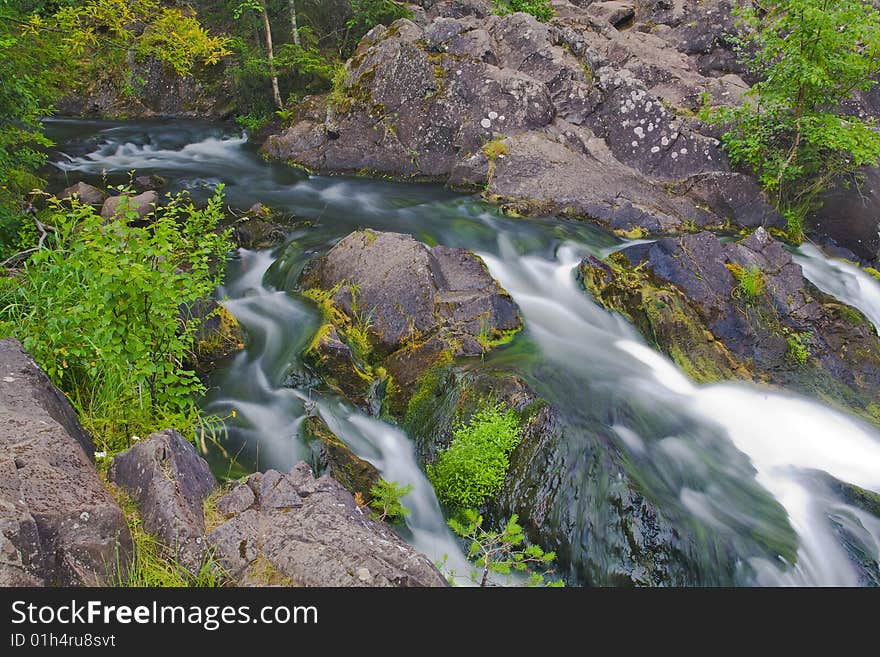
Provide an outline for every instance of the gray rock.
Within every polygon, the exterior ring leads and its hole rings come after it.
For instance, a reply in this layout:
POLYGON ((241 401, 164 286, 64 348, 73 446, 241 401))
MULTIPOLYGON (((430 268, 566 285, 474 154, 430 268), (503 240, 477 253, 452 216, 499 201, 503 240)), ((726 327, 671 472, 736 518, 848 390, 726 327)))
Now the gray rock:
POLYGON ((369 333, 376 349, 385 354, 393 352, 410 340, 439 333, 476 336, 483 330, 490 336, 522 327, 516 306, 510 297, 491 277, 481 260, 469 251, 438 246, 430 249, 409 235, 387 232, 359 231, 349 235, 337 244, 324 256, 311 263, 300 279, 299 288, 338 289, 333 301, 345 312, 352 315, 356 309, 370 317, 369 333))
POLYGON ((123 513, 103 485, 91 461, 94 447, 66 400, 22 349, 14 338, 0 339, 0 460, 0 582, 10 585, 109 585, 116 580, 116 563, 124 563, 131 548, 131 539, 123 513))
POLYGON ((148 215, 154 211, 158 203, 159 199, 158 195, 155 191, 149 190, 137 195, 131 196, 115 196, 107 198, 104 202, 101 211, 101 216, 105 219, 110 219, 116 217, 121 213, 136 212, 138 220, 144 220, 148 215))
POLYGON ((351 494, 332 478, 325 476, 316 480, 305 463, 299 462, 288 475, 272 470, 249 478, 246 485, 252 489, 256 501, 245 509, 239 504, 225 506, 232 518, 209 533, 207 540, 214 550, 215 557, 240 585, 282 584, 305 586, 444 586, 447 582, 428 560, 404 542, 385 525, 371 519, 367 512, 357 506, 351 494), (276 493, 282 489, 286 500, 291 501, 295 495, 299 502, 291 506, 277 506, 276 493))
POLYGON ((201 565, 204 554, 204 543, 202 539, 205 529, 203 502, 216 488, 217 484, 207 464, 191 444, 171 428, 159 433, 153 434, 114 458, 108 473, 108 478, 130 494, 137 503, 144 529, 159 538, 166 547, 179 558, 184 566, 197 571, 201 565))
POLYGON ((64 189, 60 196, 61 199, 67 199, 75 196, 83 203, 89 205, 98 206, 102 206, 107 195, 101 190, 93 186, 83 182, 79 182, 65 189, 64 189))
POLYGON ((808 226, 808 232, 820 239, 830 238, 834 244, 850 250, 860 258, 875 263, 880 261, 880 168, 866 168, 845 186, 841 183, 822 197, 823 205, 808 226))

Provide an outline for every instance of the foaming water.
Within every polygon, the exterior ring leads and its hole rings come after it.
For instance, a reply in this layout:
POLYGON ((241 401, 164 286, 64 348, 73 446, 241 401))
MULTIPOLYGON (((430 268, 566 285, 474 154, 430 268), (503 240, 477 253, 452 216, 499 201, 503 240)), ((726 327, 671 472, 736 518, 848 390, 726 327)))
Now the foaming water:
POLYGON ((880 332, 880 281, 851 263, 827 257, 813 244, 803 244, 794 255, 795 261, 802 267, 805 277, 821 290, 860 310, 880 332))
MULTIPOLYGON (((602 311, 576 284, 574 269, 586 250, 570 243, 559 248, 556 261, 527 256, 513 258, 502 245, 500 257, 482 254, 492 274, 501 281, 521 307, 532 336, 555 365, 585 378, 603 377, 606 386, 627 386, 633 396, 653 399, 655 404, 670 405, 693 416, 693 422, 720 428, 719 440, 729 440, 748 457, 756 472, 755 479, 783 505, 799 539, 796 565, 756 558, 749 559, 757 585, 820 585, 851 586, 859 583, 858 574, 837 532, 843 517, 862 540, 860 546, 876 561, 880 552, 880 521, 829 494, 827 483, 809 476, 814 470, 874 492, 880 492, 880 435, 876 429, 814 401, 744 384, 695 385, 667 358, 649 347, 618 316, 602 311), (632 374, 638 371, 642 385, 632 385, 632 374)), ((697 444, 681 438, 641 435, 624 425, 613 428, 630 450, 642 454, 653 441, 666 455, 687 464, 691 475, 701 476, 700 468, 711 456, 697 444)), ((708 526, 723 527, 728 524, 720 508, 725 502, 681 484, 678 498, 686 508, 708 526)), ((848 302, 865 309, 871 300, 854 293, 848 302)))
MULTIPOLYGON (((829 477, 880 493, 880 438, 876 429, 818 403, 772 389, 736 384, 697 386, 664 356, 651 348, 623 318, 600 307, 581 289, 573 271, 587 254, 602 256, 620 245, 617 239, 580 221, 507 219, 477 201, 436 187, 344 178, 312 177, 262 161, 241 135, 202 124, 117 124, 52 122, 65 155, 55 166, 70 173, 122 175, 134 168, 168 176, 171 189, 208 190, 214 180, 226 183, 228 203, 244 208, 258 201, 311 220, 313 227, 289 236, 291 244, 273 251, 237 251, 218 295, 246 329, 247 347, 214 374, 204 409, 227 418, 229 454, 250 468, 287 468, 310 453, 300 435, 300 424, 309 413, 318 413, 355 453, 375 465, 385 479, 415 486, 403 501, 412 511, 402 535, 435 561, 449 554, 449 566, 464 573, 469 566, 446 525, 432 488, 417 463, 410 440, 400 429, 369 416, 317 385, 299 359, 320 321, 314 306, 289 292, 303 264, 352 230, 365 227, 411 233, 421 241, 475 249, 522 309, 526 327, 508 351, 496 355, 505 365, 527 377, 557 407, 571 434, 601 425, 636 470, 648 496, 666 514, 738 539, 743 563, 739 583, 770 585, 852 585, 865 583, 853 560, 862 559, 879 572, 880 520, 842 499, 829 477), (796 558, 753 548, 756 534, 767 544, 784 545, 796 531, 796 558)), ((812 283, 856 307, 880 326, 880 286, 857 267, 828 259, 807 245, 795 256, 812 283)), ((571 477, 594 475, 572 471, 571 477)))

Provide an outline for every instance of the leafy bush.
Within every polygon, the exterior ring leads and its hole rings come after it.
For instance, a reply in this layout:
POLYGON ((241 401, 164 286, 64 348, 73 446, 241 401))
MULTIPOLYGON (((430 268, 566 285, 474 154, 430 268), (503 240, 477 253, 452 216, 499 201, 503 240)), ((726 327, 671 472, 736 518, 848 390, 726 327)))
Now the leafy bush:
POLYGON ((211 294, 220 282, 223 258, 232 249, 227 233, 215 231, 222 214, 222 185, 204 209, 196 209, 186 195, 179 195, 155 212, 155 220, 146 228, 127 225, 138 213, 121 202, 119 216, 106 222, 92 207, 73 201, 68 208, 55 198, 42 222, 54 230, 50 248, 38 249, 24 265, 19 286, 7 292, 2 318, 59 388, 68 394, 87 424, 94 424, 101 449, 112 453, 126 448, 130 433, 147 433, 159 426, 176 425, 183 432, 200 422, 194 399, 204 388, 186 364, 194 350, 194 339, 201 322, 197 316, 184 322, 182 309, 211 294))
POLYGON ((541 22, 547 22, 556 14, 551 5, 549 0, 493 0, 495 8, 494 13, 501 15, 505 15, 517 12, 524 12, 532 15, 541 22))
POLYGON ((387 520, 396 521, 403 520, 411 511, 400 503, 400 499, 413 490, 413 485, 399 486, 396 481, 392 482, 381 480, 370 489, 371 500, 370 505, 375 512, 374 517, 381 521, 387 520))
POLYGON ((820 192, 837 179, 851 174, 863 165, 875 165, 880 157, 880 139, 875 119, 849 115, 844 104, 855 92, 870 90, 880 72, 880 12, 866 0, 782 0, 759 7, 747 1, 736 10, 737 24, 743 35, 734 39, 740 60, 760 80, 746 94, 746 102, 735 108, 705 108, 700 118, 729 127, 722 140, 733 163, 748 166, 755 172, 764 188, 775 196, 778 208, 786 212, 795 239, 799 239, 804 215, 817 206, 820 192))
MULTIPOLYGON (((451 518, 448 523, 455 533, 469 543, 467 556, 481 571, 474 570, 470 574, 471 580, 481 586, 490 585, 490 572, 509 576, 515 571, 529 574, 526 585, 560 587, 564 586, 563 580, 547 580, 544 576, 553 572, 550 568, 556 556, 554 552, 546 552, 537 545, 523 546, 525 539, 522 527, 518 523, 518 516, 514 513, 500 532, 490 531, 483 528, 483 517, 474 510, 464 510, 459 518, 451 518)), ((456 575, 454 571, 448 574, 449 583, 454 583, 456 575)))
POLYGON ((412 13, 404 4, 393 0, 351 0, 353 15, 347 22, 346 26, 349 31, 346 41, 356 45, 366 33, 378 24, 389 25, 399 18, 412 18, 412 13))
POLYGON ((441 502, 462 508, 477 507, 501 490, 509 464, 509 455, 520 442, 522 433, 519 419, 513 410, 504 411, 502 404, 482 408, 474 415, 469 424, 463 425, 456 429, 450 446, 439 455, 435 463, 427 467, 427 474, 441 502))

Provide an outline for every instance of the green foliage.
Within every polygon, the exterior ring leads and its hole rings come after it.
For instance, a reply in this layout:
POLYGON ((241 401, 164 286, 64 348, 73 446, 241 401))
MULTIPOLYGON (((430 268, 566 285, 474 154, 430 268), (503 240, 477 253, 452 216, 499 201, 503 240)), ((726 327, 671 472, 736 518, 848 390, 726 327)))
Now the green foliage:
POLYGON ((802 231, 802 217, 817 206, 819 193, 835 180, 863 166, 876 164, 880 155, 880 139, 875 120, 848 115, 843 105, 855 92, 870 90, 880 70, 880 12, 867 0, 782 0, 768 6, 745 3, 735 11, 742 35, 735 40, 740 59, 760 80, 746 94, 746 102, 736 108, 704 108, 700 118, 729 127, 722 140, 733 163, 750 167, 768 192, 774 194, 781 209, 787 209, 790 229, 796 239, 802 231))
POLYGON ((111 486, 111 490, 123 509, 132 538, 133 553, 131 560, 125 563, 117 563, 117 587, 222 587, 227 583, 228 577, 221 565, 214 559, 213 554, 209 551, 197 572, 192 572, 181 564, 174 556, 174 551, 143 529, 140 514, 134 502, 115 486, 111 486))
POLYGON ((43 136, 40 119, 51 113, 51 105, 58 93, 57 67, 63 59, 55 43, 44 33, 29 27, 26 17, 0 4, 0 100, 0 259, 4 259, 16 251, 31 244, 20 244, 19 233, 22 226, 24 198, 33 189, 43 185, 36 173, 45 161, 44 148, 52 144, 43 136))
POLYGON ((75 201, 68 207, 53 198, 45 222, 54 230, 50 248, 39 249, 24 266, 19 286, 7 298, 0 315, 13 328, 25 347, 57 386, 71 398, 86 423, 95 423, 101 448, 112 453, 126 448, 131 433, 148 433, 156 427, 174 425, 183 431, 196 428, 200 420, 193 398, 204 390, 195 373, 185 367, 194 351, 194 339, 202 320, 196 317, 183 321, 182 309, 211 294, 220 282, 223 258, 232 249, 227 233, 215 230, 222 216, 222 186, 204 209, 196 209, 185 194, 170 199, 146 229, 127 225, 139 215, 122 201, 119 216, 106 222, 90 207, 75 201), (158 421, 163 418, 175 420, 172 425, 158 421))
POLYGON ((513 410, 504 410, 503 404, 482 407, 467 424, 460 425, 455 431, 450 446, 439 454, 435 463, 427 467, 427 474, 441 502, 461 508, 477 507, 501 490, 509 464, 509 455, 521 440, 522 430, 519 419, 513 410))
POLYGON ((501 15, 505 15, 517 12, 524 12, 532 15, 541 22, 546 22, 553 18, 555 12, 549 0, 493 0, 494 8, 494 13, 501 15))
POLYGON ((493 162, 500 157, 505 157, 508 153, 507 146, 502 138, 498 138, 488 142, 483 145, 482 150, 489 160, 493 162))
POLYGON ((754 301, 764 292, 765 286, 765 280, 760 268, 754 265, 747 269, 735 264, 726 265, 738 282, 738 286, 736 291, 742 299, 748 302, 754 301))
POLYGON ((402 505, 400 499, 413 490, 413 485, 399 486, 397 481, 391 482, 381 480, 370 489, 371 500, 370 505, 374 512, 374 517, 378 520, 402 521, 411 511, 402 505))
MULTIPOLYGON (((550 569, 556 557, 555 552, 546 552, 537 545, 524 546, 525 539, 522 527, 518 523, 518 516, 514 513, 500 532, 483 529, 483 518, 477 511, 468 509, 461 512, 460 517, 450 519, 448 523, 455 533, 469 543, 467 556, 480 570, 475 570, 470 573, 471 580, 481 586, 491 585, 490 574, 494 573, 508 576, 515 572, 523 573, 528 576, 524 583, 530 586, 539 586, 562 587, 565 583, 561 580, 548 580, 545 576, 554 572, 550 569)), ((454 583, 456 575, 453 571, 449 575, 450 582, 454 583)))
POLYGON ((810 356, 810 348, 812 340, 812 333, 808 331, 804 332, 795 332, 785 328, 784 330, 789 348, 788 353, 791 360, 801 365, 806 364, 810 356))
POLYGON ((55 16, 54 25, 64 33, 62 41, 71 54, 77 57, 92 57, 97 52, 108 49, 132 49, 140 57, 154 56, 180 75, 188 74, 195 64, 210 65, 218 63, 222 57, 230 53, 226 37, 211 36, 201 25, 191 11, 164 7, 156 0, 90 0, 83 4, 62 8, 55 16))
POLYGON ((391 0, 351 0, 353 15, 347 22, 349 33, 346 39, 347 43, 357 44, 364 35, 378 24, 389 25, 399 18, 412 18, 412 14, 404 4, 391 0))

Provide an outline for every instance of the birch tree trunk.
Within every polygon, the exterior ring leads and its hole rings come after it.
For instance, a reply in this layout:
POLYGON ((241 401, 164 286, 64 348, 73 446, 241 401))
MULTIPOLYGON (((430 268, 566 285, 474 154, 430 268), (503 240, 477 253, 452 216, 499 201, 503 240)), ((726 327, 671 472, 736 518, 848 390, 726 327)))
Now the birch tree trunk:
POLYGON ((291 19, 291 23, 292 35, 294 44, 298 46, 300 45, 300 37, 298 33, 298 26, 296 10, 295 0, 288 0, 289 10, 291 19))
POLYGON ((265 0, 260 0, 260 6, 262 10, 262 16, 265 33, 265 37, 267 54, 267 58, 271 72, 271 79, 273 99, 277 108, 282 110, 283 106, 280 94, 277 75, 274 68, 274 53, 271 27, 266 6, 265 0))

